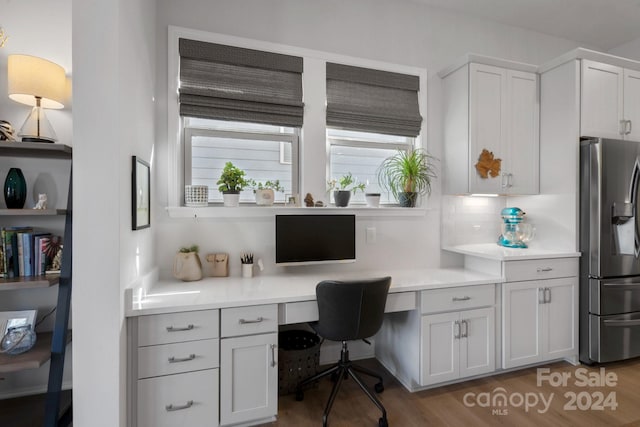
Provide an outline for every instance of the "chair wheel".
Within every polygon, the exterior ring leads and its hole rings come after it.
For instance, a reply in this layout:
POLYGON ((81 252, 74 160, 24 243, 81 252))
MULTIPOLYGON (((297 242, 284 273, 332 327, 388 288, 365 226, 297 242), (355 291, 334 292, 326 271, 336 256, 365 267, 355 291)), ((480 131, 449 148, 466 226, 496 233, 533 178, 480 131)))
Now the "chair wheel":
POLYGON ((388 427, 388 422, 386 417, 381 417, 379 420, 379 427, 388 427))
POLYGON ((381 382, 374 384, 374 389, 376 393, 382 393, 384 390, 384 386, 382 382, 381 382))
POLYGON ((295 400, 298 401, 303 401, 304 399, 304 392, 301 390, 297 390, 295 394, 295 400))

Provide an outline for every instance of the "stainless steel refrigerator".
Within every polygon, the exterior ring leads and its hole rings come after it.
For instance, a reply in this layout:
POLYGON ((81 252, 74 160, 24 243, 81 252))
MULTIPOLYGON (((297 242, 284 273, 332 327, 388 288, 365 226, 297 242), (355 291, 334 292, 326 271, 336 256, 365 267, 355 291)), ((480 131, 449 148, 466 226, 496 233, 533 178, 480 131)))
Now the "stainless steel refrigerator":
POLYGON ((623 140, 601 139, 582 139, 580 148, 580 249, 582 253, 580 263, 580 360, 587 364, 609 362, 640 356, 640 142, 623 140))

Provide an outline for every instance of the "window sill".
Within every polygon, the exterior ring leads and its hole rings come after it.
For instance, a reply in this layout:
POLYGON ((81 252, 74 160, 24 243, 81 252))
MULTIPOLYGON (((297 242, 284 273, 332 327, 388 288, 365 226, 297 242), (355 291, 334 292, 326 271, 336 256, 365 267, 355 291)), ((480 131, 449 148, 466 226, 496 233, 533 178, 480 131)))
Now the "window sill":
POLYGON ((344 208, 328 207, 314 208, 281 206, 276 205, 272 206, 251 206, 229 207, 216 206, 202 207, 167 207, 166 209, 170 218, 240 218, 263 217, 273 216, 277 214, 336 214, 340 213, 349 214, 354 214, 358 217, 414 217, 425 216, 428 208, 421 207, 417 208, 404 208, 395 206, 389 207, 372 208, 364 206, 352 206, 344 208))

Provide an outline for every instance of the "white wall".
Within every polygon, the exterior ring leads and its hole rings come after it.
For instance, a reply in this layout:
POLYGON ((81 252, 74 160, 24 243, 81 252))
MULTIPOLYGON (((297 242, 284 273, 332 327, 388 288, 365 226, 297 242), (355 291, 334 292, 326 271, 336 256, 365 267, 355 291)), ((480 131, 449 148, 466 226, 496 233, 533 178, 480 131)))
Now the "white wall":
POLYGON ((74 328, 73 334, 74 352, 74 426, 111 427, 125 425, 126 391, 126 331, 124 319, 123 289, 151 270, 155 263, 153 248, 155 228, 151 228, 139 231, 131 231, 131 156, 136 155, 153 163, 154 138, 155 40, 155 4, 153 0, 98 2, 73 0, 73 64, 76 75, 74 82, 74 111, 73 132, 76 143, 74 149, 74 285, 73 306, 74 328))
MULTIPOLYGON (((295 0, 220 0, 214 3, 204 0, 158 0, 157 43, 158 114, 156 122, 158 152, 156 217, 159 224, 157 257, 161 275, 169 276, 172 259, 179 246, 195 243, 200 245, 202 252, 227 251, 235 259, 241 250, 252 250, 264 258, 268 274, 279 271, 273 264, 273 219, 253 220, 200 220, 170 219, 164 210, 167 198, 167 157, 166 102, 167 26, 172 25, 363 58, 424 68, 428 69, 427 148, 436 157, 442 156, 442 86, 436 73, 465 53, 472 52, 535 64, 540 64, 576 47, 576 43, 525 30, 446 12, 411 2, 391 2, 380 0, 327 1, 295 0)), ((461 262, 458 256, 450 257, 440 252, 440 194, 441 182, 437 182, 429 202, 430 209, 424 217, 371 219, 359 222, 358 234, 362 235, 366 226, 377 227, 378 238, 376 245, 366 245, 361 238, 358 245, 358 262, 345 268, 364 270, 380 266, 382 262, 400 267, 409 266, 435 267, 461 262)), ((323 140, 304 140, 303 144, 324 144, 323 140)), ((240 275, 237 263, 231 274, 240 275)))

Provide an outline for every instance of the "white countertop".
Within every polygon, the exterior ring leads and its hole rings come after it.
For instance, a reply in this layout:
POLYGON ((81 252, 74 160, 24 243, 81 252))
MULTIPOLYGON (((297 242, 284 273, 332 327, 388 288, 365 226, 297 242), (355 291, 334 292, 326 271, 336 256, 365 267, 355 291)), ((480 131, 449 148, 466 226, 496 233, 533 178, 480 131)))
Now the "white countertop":
POLYGON ((347 280, 352 279, 391 276, 392 282, 389 293, 403 292, 468 285, 476 285, 502 282, 502 277, 461 269, 410 269, 404 270, 372 271, 337 274, 332 276, 315 274, 303 275, 286 274, 248 278, 232 277, 220 278, 208 277, 196 282, 184 282, 176 280, 157 282, 146 293, 143 288, 127 289, 125 293, 125 308, 127 317, 153 314, 265 304, 315 300, 315 288, 318 282, 325 279, 347 280))
POLYGON ((527 248, 508 248, 500 246, 495 243, 483 243, 479 244, 470 244, 447 247, 443 248, 445 250, 466 255, 495 260, 502 261, 554 258, 567 258, 580 257, 580 252, 540 248, 535 247, 527 248))

